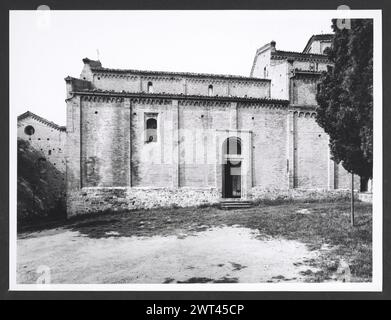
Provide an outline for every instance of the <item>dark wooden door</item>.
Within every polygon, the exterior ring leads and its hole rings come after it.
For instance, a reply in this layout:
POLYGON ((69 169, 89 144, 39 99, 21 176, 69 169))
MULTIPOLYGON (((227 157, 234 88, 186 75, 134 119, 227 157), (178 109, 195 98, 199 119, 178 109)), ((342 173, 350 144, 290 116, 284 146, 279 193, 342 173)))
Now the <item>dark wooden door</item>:
POLYGON ((240 198, 241 196, 241 161, 233 161, 229 160, 224 166, 224 184, 223 188, 224 192, 223 196, 226 198, 240 198))

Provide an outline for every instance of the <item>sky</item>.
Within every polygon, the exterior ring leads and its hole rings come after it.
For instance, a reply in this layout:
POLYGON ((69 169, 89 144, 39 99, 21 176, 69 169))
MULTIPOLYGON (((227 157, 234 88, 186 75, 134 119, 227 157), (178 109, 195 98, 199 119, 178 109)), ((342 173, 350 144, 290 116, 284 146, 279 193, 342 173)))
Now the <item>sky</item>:
POLYGON ((34 11, 10 11, 10 102, 11 114, 21 114, 28 110, 60 125, 66 125, 65 83, 64 78, 68 76, 79 77, 83 66, 82 59, 86 57, 94 60, 99 59, 104 67, 130 69, 227 74, 249 76, 256 49, 274 39, 278 50, 302 51, 312 34, 331 33, 331 21, 334 11, 222 11, 74 11, 36 10, 34 11))

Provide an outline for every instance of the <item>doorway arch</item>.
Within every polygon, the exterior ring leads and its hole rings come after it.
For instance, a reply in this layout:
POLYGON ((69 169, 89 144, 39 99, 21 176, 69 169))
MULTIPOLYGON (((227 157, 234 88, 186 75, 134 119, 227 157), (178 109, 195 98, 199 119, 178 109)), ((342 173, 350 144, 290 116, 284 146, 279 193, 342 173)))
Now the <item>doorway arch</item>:
POLYGON ((222 187, 223 193, 222 191, 223 198, 241 198, 242 188, 242 150, 241 139, 237 137, 228 137, 224 142, 222 146, 223 163, 222 174, 223 172, 222 187))

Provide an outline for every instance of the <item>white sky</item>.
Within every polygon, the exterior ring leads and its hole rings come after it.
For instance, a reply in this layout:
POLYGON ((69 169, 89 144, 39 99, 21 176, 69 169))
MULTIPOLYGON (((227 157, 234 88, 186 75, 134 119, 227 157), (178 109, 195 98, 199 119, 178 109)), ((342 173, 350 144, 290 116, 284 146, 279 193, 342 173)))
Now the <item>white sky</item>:
POLYGON ((11 11, 10 18, 10 93, 12 113, 20 114, 29 110, 61 125, 65 125, 65 83, 64 78, 69 75, 78 78, 83 66, 82 59, 86 57, 96 60, 98 48, 103 67, 167 71, 182 71, 229 74, 249 76, 256 49, 272 40, 277 41, 277 50, 302 51, 311 34, 330 33, 333 11, 299 11, 122 11, 11 11))

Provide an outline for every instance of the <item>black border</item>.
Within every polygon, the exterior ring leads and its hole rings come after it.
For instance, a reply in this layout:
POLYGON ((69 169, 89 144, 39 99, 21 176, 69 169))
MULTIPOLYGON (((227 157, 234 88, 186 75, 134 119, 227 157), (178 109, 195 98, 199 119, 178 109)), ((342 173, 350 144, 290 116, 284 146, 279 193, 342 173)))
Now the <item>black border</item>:
POLYGON ((209 0, 204 3, 197 1, 169 0, 165 1, 157 0, 145 0, 141 1, 117 0, 104 1, 100 0, 69 0, 65 1, 55 0, 41 1, 13 0, 1 0, 0 5, 0 71, 3 79, 0 83, 1 101, 0 115, 1 146, 0 161, 1 165, 0 176, 0 299, 10 300, 19 299, 37 299, 41 300, 54 299, 121 299, 147 300, 151 299, 170 300, 210 300, 223 299, 227 300, 290 299, 391 299, 390 280, 391 260, 390 239, 391 221, 390 198, 386 195, 390 187, 390 156, 391 139, 385 139, 391 135, 390 126, 387 125, 391 119, 390 98, 390 67, 391 63, 389 54, 391 45, 390 32, 384 32, 391 29, 390 20, 390 2, 386 0, 327 1, 301 0, 288 1, 280 0, 265 0, 261 2, 257 0, 209 0), (343 3, 353 9, 382 9, 383 33, 383 89, 383 122, 383 260, 383 292, 378 293, 368 292, 12 292, 8 292, 9 231, 9 115, 9 10, 33 10, 42 4, 48 4, 51 9, 64 10, 145 10, 149 9, 156 10, 204 10, 219 9, 260 10, 273 9, 278 10, 323 9, 333 10, 343 3))

